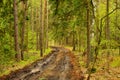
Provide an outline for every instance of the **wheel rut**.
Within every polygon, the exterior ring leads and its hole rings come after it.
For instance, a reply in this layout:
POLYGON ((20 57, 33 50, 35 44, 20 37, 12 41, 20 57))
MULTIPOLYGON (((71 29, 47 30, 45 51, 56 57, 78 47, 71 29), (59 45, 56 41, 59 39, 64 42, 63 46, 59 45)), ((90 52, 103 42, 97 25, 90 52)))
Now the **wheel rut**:
POLYGON ((52 47, 54 46, 51 47, 52 49, 51 53, 44 58, 40 60, 38 60, 30 65, 25 67, 25 68, 17 70, 17 71, 12 72, 8 75, 0 77, 0 80, 84 80, 84 78, 79 66, 79 64, 77 64, 76 58, 73 53, 69 50, 62 47, 52 47))

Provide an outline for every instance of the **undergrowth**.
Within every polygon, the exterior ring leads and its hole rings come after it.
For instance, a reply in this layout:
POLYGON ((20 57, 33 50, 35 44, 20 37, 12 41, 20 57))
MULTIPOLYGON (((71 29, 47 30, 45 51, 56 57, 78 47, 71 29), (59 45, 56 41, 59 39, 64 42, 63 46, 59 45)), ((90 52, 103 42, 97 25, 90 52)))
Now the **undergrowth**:
MULTIPOLYGON (((4 63, 1 63, 1 60, 0 63, 0 76, 6 75, 10 73, 12 71, 14 71, 18 69, 22 68, 27 65, 29 65, 35 61, 42 58, 41 56, 40 58, 40 52, 38 51, 32 50, 27 53, 26 51, 24 54, 24 60, 20 61, 21 62, 16 62, 14 58, 12 57, 8 60, 4 61, 4 63)), ((46 50, 45 51, 44 56, 49 54, 51 50, 50 48, 46 50)))

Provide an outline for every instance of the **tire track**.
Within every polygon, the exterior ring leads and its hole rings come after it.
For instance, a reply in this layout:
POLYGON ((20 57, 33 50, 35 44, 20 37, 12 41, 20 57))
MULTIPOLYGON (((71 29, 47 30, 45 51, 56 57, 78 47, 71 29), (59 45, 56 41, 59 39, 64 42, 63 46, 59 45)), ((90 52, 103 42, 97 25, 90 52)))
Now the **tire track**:
POLYGON ((75 60, 72 56, 73 56, 72 52, 70 50, 60 47, 53 47, 52 45, 51 49, 52 47, 52 50, 50 54, 43 59, 41 60, 39 60, 35 62, 29 66, 28 66, 24 68, 11 73, 12 74, 10 74, 6 76, 1 77, 0 80, 42 80, 40 79, 44 78, 44 80, 83 80, 83 77, 81 73, 80 68, 77 67, 78 69, 77 68, 76 70, 76 65, 73 64, 75 60), (72 60, 73 58, 73 62, 72 64, 72 60), (81 75, 78 75, 79 74, 81 75))

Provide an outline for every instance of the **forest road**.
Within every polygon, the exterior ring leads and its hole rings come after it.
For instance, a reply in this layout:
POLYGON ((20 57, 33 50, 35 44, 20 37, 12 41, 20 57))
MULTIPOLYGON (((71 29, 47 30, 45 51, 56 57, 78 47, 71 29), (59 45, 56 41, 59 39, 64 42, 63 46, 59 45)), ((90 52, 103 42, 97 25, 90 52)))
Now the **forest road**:
POLYGON ((40 60, 38 60, 30 65, 25 67, 22 69, 12 72, 8 75, 1 77, 0 80, 84 80, 84 78, 79 66, 78 62, 76 58, 73 53, 69 50, 62 47, 51 47, 52 49, 51 53, 44 58, 40 60))

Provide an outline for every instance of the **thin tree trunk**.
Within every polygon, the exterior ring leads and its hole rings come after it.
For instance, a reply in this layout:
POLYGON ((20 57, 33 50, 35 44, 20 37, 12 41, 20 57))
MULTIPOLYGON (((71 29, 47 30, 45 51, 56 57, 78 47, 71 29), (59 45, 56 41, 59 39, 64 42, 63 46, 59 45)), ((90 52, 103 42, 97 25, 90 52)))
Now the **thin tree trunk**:
POLYGON ((96 5, 97 3, 96 12, 96 42, 98 42, 99 36, 98 31, 100 19, 99 21, 99 0, 97 0, 96 5))
POLYGON ((70 44, 68 42, 68 35, 65 40, 65 45, 66 45, 70 44))
POLYGON ((26 42, 25 40, 26 46, 26 50, 28 54, 28 35, 29 31, 28 28, 29 24, 30 23, 26 22, 26 39, 25 37, 26 42))
MULTIPOLYGON (((106 22, 106 39, 109 40, 110 39, 110 35, 109 24, 109 15, 107 15, 106 19, 107 17, 106 22)), ((111 52, 107 51, 107 71, 109 71, 109 59, 110 53, 111 52)), ((107 3, 106 10, 107 11, 106 14, 110 13, 109 12, 109 0, 107 0, 107 3)), ((109 49, 110 48, 107 44, 107 49, 109 49)))
MULTIPOLYGON (((29 18, 27 16, 27 10, 26 12, 26 18, 28 18, 28 20, 26 22, 26 34, 25 32, 26 37, 25 38, 26 48, 27 54, 28 52, 28 41, 29 43, 28 38, 29 40, 28 36, 29 30, 28 31, 30 24, 29 26, 30 22, 29 24, 29 18)), ((29 0, 27 0, 27 3, 26 8, 28 9, 29 0)))
POLYGON ((73 31, 73 49, 71 50, 75 51, 76 49, 76 44, 75 37, 75 33, 73 31))
MULTIPOLYGON (((118 25, 118 10, 116 10, 116 28, 118 25)), ((118 6, 118 0, 116 0, 116 9, 118 6)), ((120 55, 120 46, 118 46, 119 50, 119 57, 120 55)), ((117 41, 117 36, 116 39, 117 41)))
POLYGON ((17 61, 20 61, 21 60, 21 56, 20 51, 18 39, 18 18, 17 5, 17 0, 14 0, 14 5, 13 3, 14 9, 14 29, 15 33, 14 34, 15 46, 16 56, 15 56, 17 61))
POLYGON ((49 21, 49 16, 48 9, 49 11, 48 6, 48 1, 50 0, 47 0, 47 5, 46 3, 47 10, 46 16, 47 15, 46 25, 47 23, 46 28, 46 48, 48 48, 48 43, 49 45, 48 40, 49 42, 48 38, 49 40, 48 35, 48 30, 49 24, 48 19, 49 21))
POLYGON ((47 46, 46 40, 47 42, 47 0, 44 0, 44 17, 43 15, 44 21, 44 39, 45 37, 44 42, 44 51, 47 47, 46 44, 47 46))
POLYGON ((42 0, 41 0, 40 5, 40 55, 42 58, 43 54, 43 20, 42 7, 42 0))
POLYGON ((33 18, 33 7, 31 5, 31 22, 30 20, 31 24, 31 29, 33 33, 34 30, 34 25, 33 21, 34 23, 33 18))
POLYGON ((78 34, 79 34, 78 37, 78 42, 79 42, 78 46, 78 50, 80 53, 81 49, 81 31, 79 31, 78 34))
POLYGON ((87 62, 86 67, 89 67, 90 61, 90 15, 89 4, 88 0, 87 1, 87 62))
POLYGON ((25 34, 26 22, 26 13, 27 5, 27 1, 22 1, 23 5, 23 20, 22 25, 23 23, 22 27, 22 31, 21 35, 22 33, 21 40, 21 59, 24 60, 24 52, 25 46, 24 39, 25 41, 24 37, 25 39, 25 34))
POLYGON ((33 23, 33 32, 37 31, 36 30, 36 9, 38 8, 34 7, 32 8, 34 8, 33 15, 33 21, 32 19, 33 23))
POLYGON ((119 57, 120 55, 120 45, 119 47, 119 57))
POLYGON ((39 18, 38 12, 37 14, 38 9, 36 9, 36 19, 37 17, 36 22, 36 50, 39 50, 39 28, 38 23, 39 25, 39 21, 38 16, 39 18))

